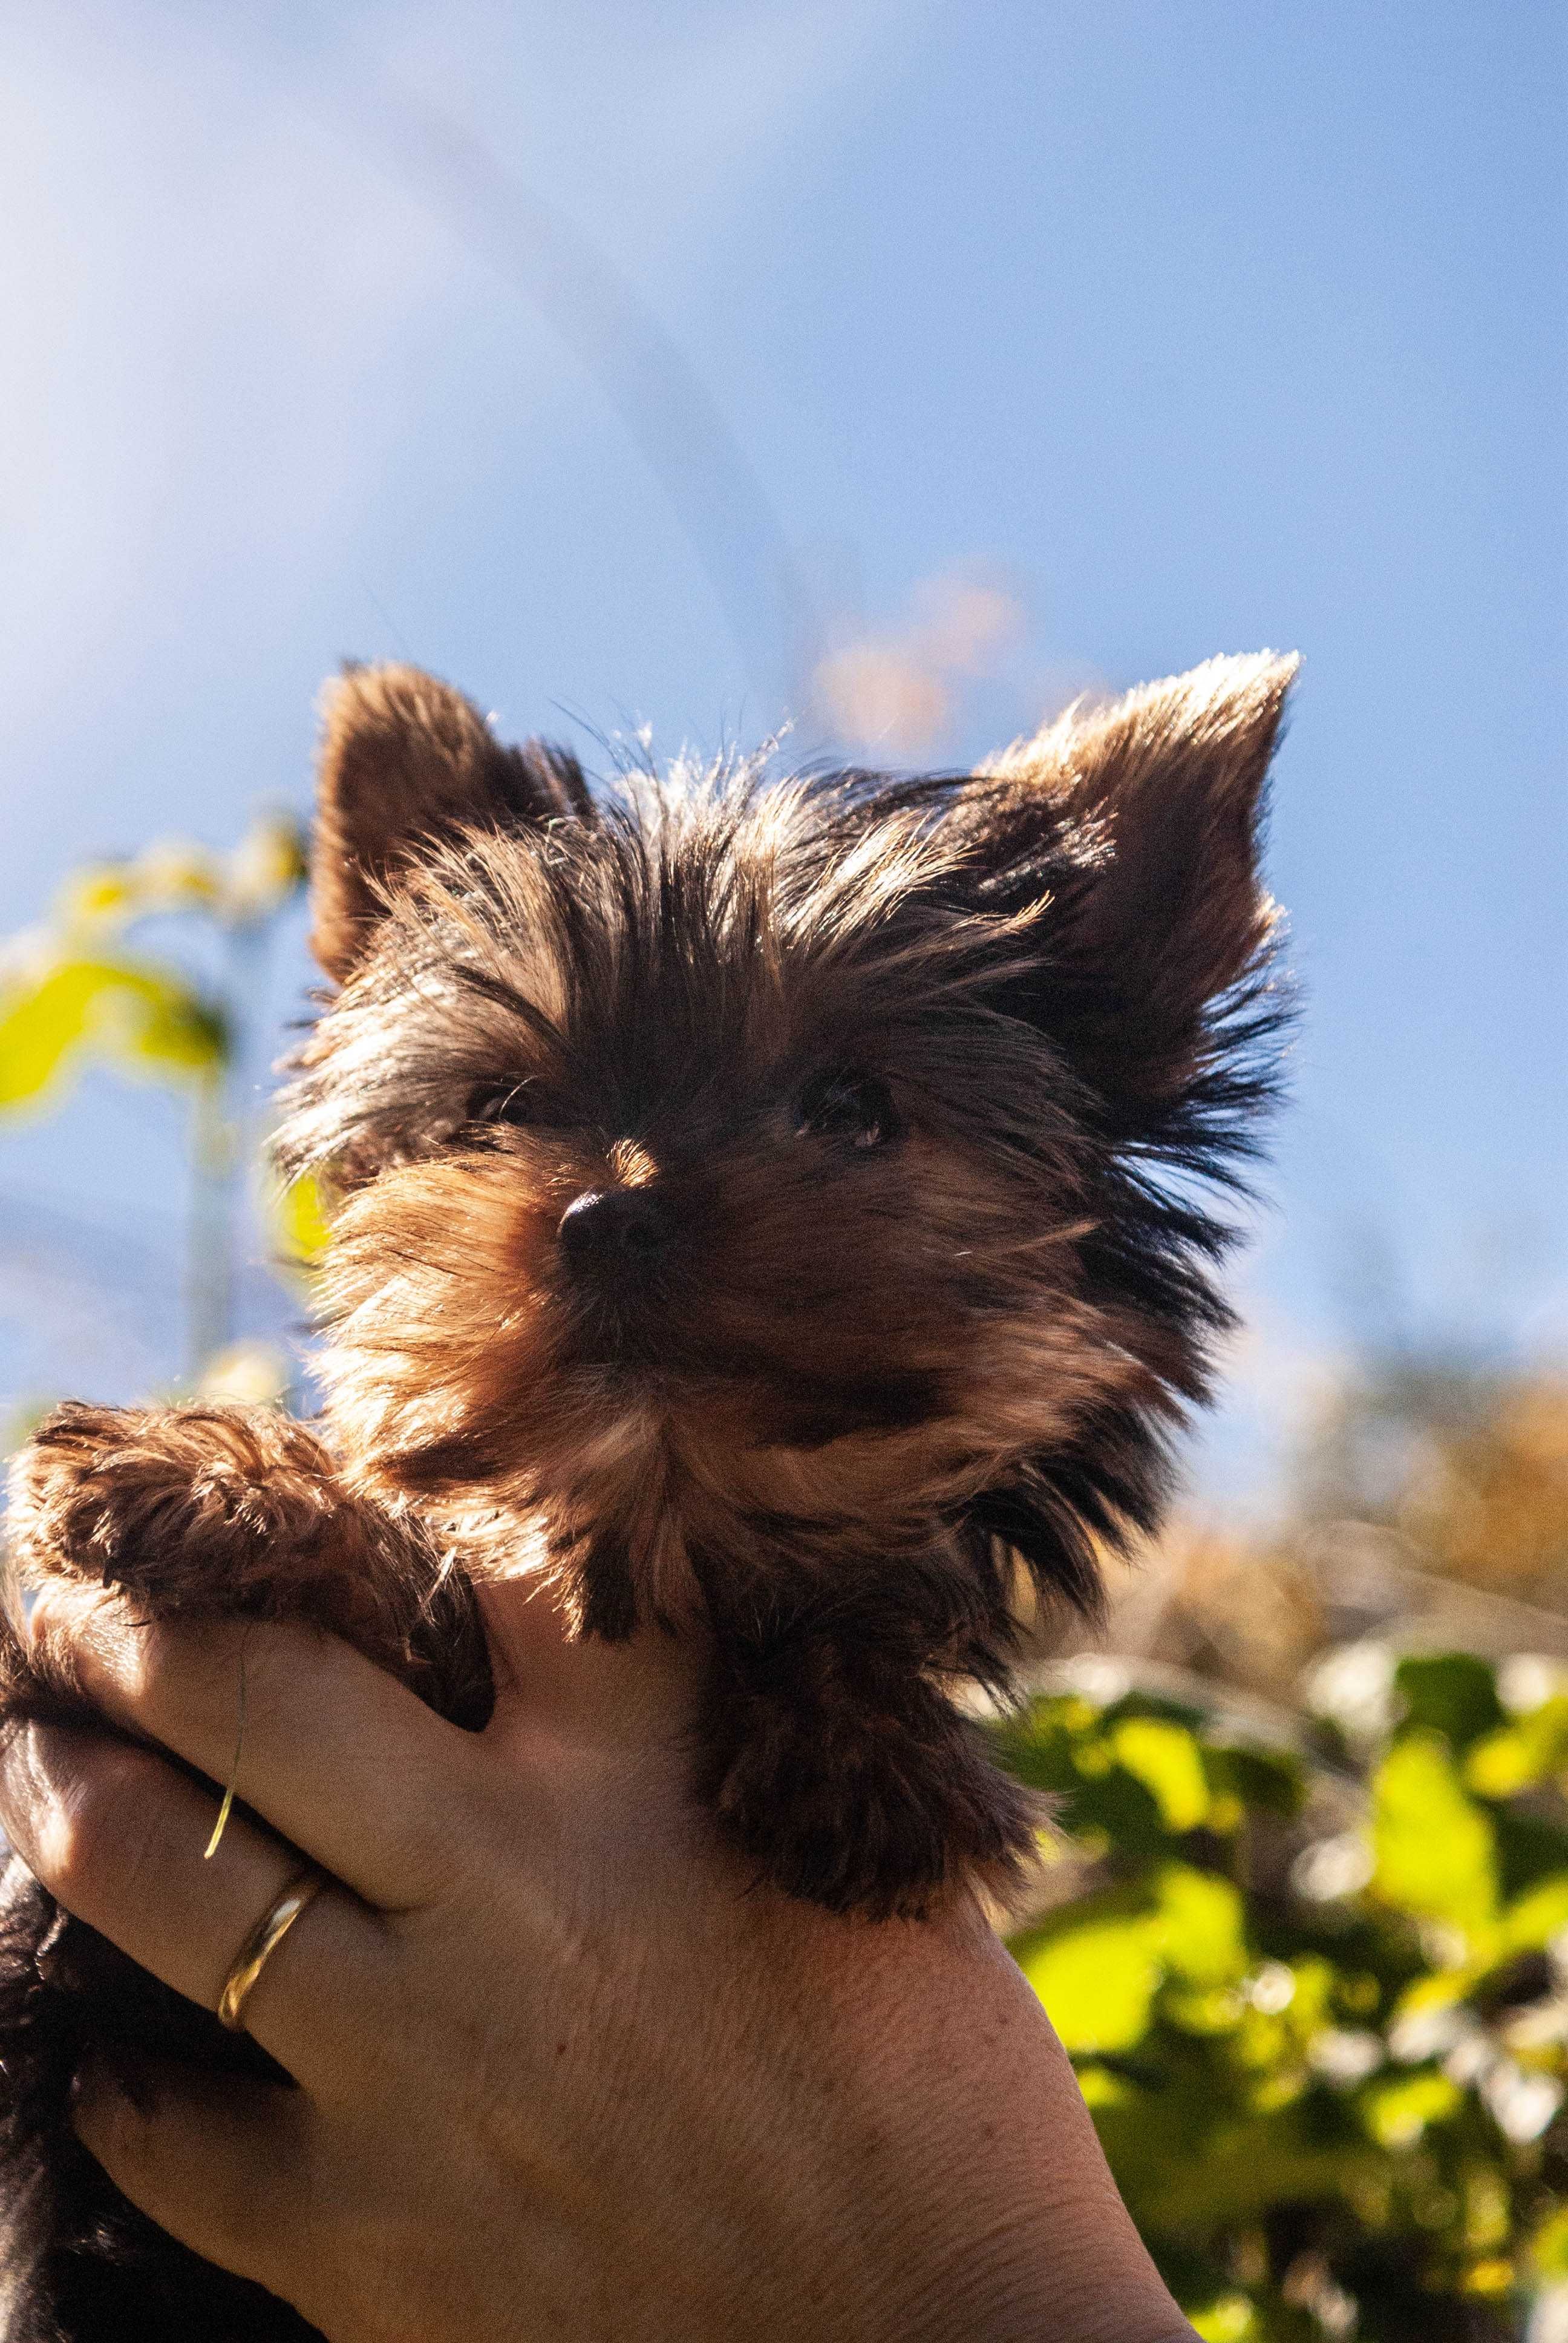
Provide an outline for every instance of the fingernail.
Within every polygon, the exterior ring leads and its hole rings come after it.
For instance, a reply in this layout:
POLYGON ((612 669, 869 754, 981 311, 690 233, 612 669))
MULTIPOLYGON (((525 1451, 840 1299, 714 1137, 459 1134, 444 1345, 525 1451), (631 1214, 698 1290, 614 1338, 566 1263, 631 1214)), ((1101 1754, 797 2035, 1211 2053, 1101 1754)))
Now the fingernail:
POLYGON ((28 1642, 36 1641, 50 1614, 49 1594, 47 1588, 25 1594, 25 1610, 23 1624, 23 1634, 28 1642))

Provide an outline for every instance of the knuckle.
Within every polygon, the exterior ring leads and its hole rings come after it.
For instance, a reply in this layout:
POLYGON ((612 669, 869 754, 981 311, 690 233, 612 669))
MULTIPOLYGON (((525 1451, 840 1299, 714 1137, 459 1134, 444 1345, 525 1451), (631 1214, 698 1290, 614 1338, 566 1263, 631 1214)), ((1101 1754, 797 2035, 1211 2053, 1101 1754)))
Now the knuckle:
POLYGON ((122 1594, 95 1588, 52 1596, 45 1631, 69 1652, 71 1664, 87 1698, 111 1715, 136 1715, 146 1704, 167 1664, 166 1631, 138 1616, 122 1594))
POLYGON ((285 1715, 298 1706, 302 1694, 332 1659, 331 1644, 323 1633, 307 1622, 287 1621, 245 1626, 226 1634, 221 1644, 214 1646, 214 1656, 231 1662, 231 1670, 220 1679, 223 1696, 233 1694, 233 1673, 243 1657, 247 1699, 258 1715, 275 1711, 285 1715))
POLYGON ((259 1719, 297 1704, 302 1677, 313 1659, 312 1646, 296 1631, 278 1623, 231 1618, 208 1618, 200 1620, 156 1621, 137 1627, 128 1640, 122 1678, 126 1699, 137 1711, 166 1724, 183 1715, 192 1726, 221 1711, 226 1726, 229 1723, 242 1670, 247 1709, 259 1719))
POLYGON ((143 1752, 97 1740, 83 1752, 38 1842, 38 1875, 65 1906, 83 1916, 124 1898, 154 1866, 159 1845, 156 1761, 143 1752))
POLYGON ((187 1650, 187 1635, 171 1623, 121 1617, 104 1623, 110 1630, 106 1655, 111 1659, 124 1695, 134 1705, 156 1708, 166 1705, 171 1696, 178 1696, 187 1650))

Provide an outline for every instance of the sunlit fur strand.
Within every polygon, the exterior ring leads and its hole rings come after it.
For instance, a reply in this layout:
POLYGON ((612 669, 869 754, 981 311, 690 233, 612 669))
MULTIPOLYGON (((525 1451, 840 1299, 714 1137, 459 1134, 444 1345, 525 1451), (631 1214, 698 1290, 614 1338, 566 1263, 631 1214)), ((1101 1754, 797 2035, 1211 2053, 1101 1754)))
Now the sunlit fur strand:
MULTIPOLYGON (((1010 1064, 1010 1116, 974 1119, 981 1143, 1042 1173, 1032 1204, 1024 1181, 1009 1198, 1010 1236, 990 1268, 1008 1288, 1015 1322, 1068 1328, 1072 1275, 1020 1281, 1020 1228, 1054 1213, 1082 1232, 1070 1265, 1101 1303, 1052 1357, 1050 1404, 995 1408, 996 1382, 983 1377, 990 1436, 956 1415, 929 1425, 917 1499, 935 1513, 963 1501, 945 1453, 963 1449, 970 1482, 1039 1480, 1039 1459, 1109 1387, 1141 1388, 1148 1492, 1124 1474, 1129 1518, 1152 1513, 1165 1474, 1158 1426, 1205 1389, 1204 1349, 1228 1322, 1201 1262, 1223 1252, 1227 1233, 1145 1173, 1145 1163, 1229 1179, 1265 1081, 1240 1070, 1222 1001, 1194 1031, 1185 1087, 1146 1104, 1107 1150, 1108 1101, 1091 1094, 1029 1008, 1060 954, 1048 915, 1092 877, 1106 855, 1101 814, 1076 821, 1070 776, 1036 774, 1026 898, 1015 854, 1002 888, 987 837, 1018 820, 1012 775, 880 787, 869 776, 768 786, 751 769, 681 787, 641 774, 589 827, 557 824, 521 854, 511 840, 477 835, 427 857, 393 894, 378 947, 319 1029, 283 1141, 292 1162, 376 1167, 448 1143, 462 1117, 461 1087, 520 1043, 569 1055, 576 1028, 598 1019, 597 1048, 625 1013, 628 988, 666 986, 672 1022, 719 1051, 725 1032, 757 1056, 787 1056, 806 1002, 840 980, 863 1024, 952 1025, 960 1055, 986 1031, 992 1058, 1010 1064), (330 1108, 347 1091, 352 1123, 333 1125, 330 1108), (1035 1086, 1054 1092, 1044 1112, 1024 1103, 1035 1086)), ((389 1446, 383 1436, 399 1352, 427 1417, 432 1386, 406 1323, 387 1345, 349 1308, 331 1354, 339 1421, 392 1478, 411 1472, 432 1495, 462 1452, 527 1456, 530 1443, 498 1398, 469 1406, 460 1433, 389 1446), (376 1389, 377 1403, 364 1418, 343 1418, 346 1393, 376 1389)), ((508 1503, 598 1523, 599 1544, 618 1514, 597 1462, 585 1476, 558 1451, 552 1469, 513 1467, 508 1503)), ((805 1443, 816 1490, 842 1493, 863 1546, 890 1527, 830 1451, 894 1453, 907 1473, 909 1439, 886 1426, 879 1437, 805 1443)), ((989 1269, 974 1235, 984 1193, 971 1189, 963 1202, 977 1291, 989 1269)), ((762 1473, 731 1472, 732 1540, 762 1473)), ((638 1406, 645 1464, 659 1408, 638 1406)), ((1267 1014, 1244 1037, 1254 1053, 1268 1046, 1267 1014)), ((719 1363, 727 1355, 711 1325, 696 1328, 719 1363)), ((1255 997, 1261 951, 1242 950, 1255 997)), ((584 1443, 596 1461, 607 1453, 602 1432, 584 1443)), ((950 1085, 949 1124, 965 1120, 950 1085)), ((1073 1251, 1048 1240, 1041 1260, 1073 1251)), ((352 1222, 338 1252, 353 1259, 352 1222)), ((608 1443, 631 1456, 630 1434, 608 1443)))
MULTIPOLYGON (((340 988, 297 1057, 279 1159, 320 1176, 335 1221, 323 1277, 326 1433, 237 1411, 75 1412, 23 1454, 19 1529, 32 1569, 99 1602, 106 1574, 146 1615, 297 1617, 347 1636, 461 1723, 481 1722, 489 1692, 473 1587, 487 1574, 548 1578, 578 1633, 622 1637, 653 1623, 701 1643, 707 1694, 689 1752, 692 1787, 754 1876, 849 1915, 915 1917, 980 1887, 1005 1904, 1034 1856, 1039 1808, 995 1768, 959 1694, 1010 1694, 1026 1614, 1096 1613, 1105 1557, 1156 1527, 1172 1480, 1171 1443, 1231 1321, 1217 1275, 1233 1232, 1220 1199, 1243 1192, 1289 1016, 1277 915, 1257 877, 1262 786, 1294 663, 1265 656, 1213 665, 1060 719, 971 775, 771 774, 766 759, 657 769, 639 750, 597 792, 565 750, 503 747, 463 695, 406 667, 351 670, 331 691, 320 771, 313 896, 317 957, 340 988), (605 1191, 665 1215, 635 1277, 600 1281, 568 1261, 567 1207, 605 1191)), ((0 2187, 16 2208, 5 2246, 20 2343, 85 2343, 106 2333, 293 2338, 300 2322, 150 2228, 74 2142, 69 2091, 82 2045, 120 2039, 216 2069, 252 2052, 14 1876, 0 1923, 0 2187)), ((31 1647, 0 1622, 0 1687, 8 1716, 82 1714, 65 1636, 31 1647)))
POLYGON ((767 793, 748 775, 738 804, 705 790, 688 802, 661 793, 646 833, 629 803, 608 809, 594 830, 559 824, 526 856, 489 832, 439 849, 387 891, 390 908, 377 946, 300 1052, 304 1076, 287 1099, 279 1147, 291 1170, 342 1161, 356 1141, 375 1131, 383 1100, 407 1131, 418 1131, 420 1110, 453 1112, 461 1100, 452 1075, 508 1038, 478 1020, 471 997, 487 987, 496 1011, 561 1039, 574 1005, 595 996, 613 1003, 630 980, 654 973, 677 941, 705 948, 692 978, 691 1011, 704 1021, 747 1016, 762 1030, 785 1009, 788 962, 859 977, 867 1017, 897 1011, 905 1021, 1037 964, 1027 937, 1041 909, 974 915, 940 908, 938 890, 962 870, 967 857, 924 818, 895 816, 870 839, 848 837, 837 857, 819 816, 818 793, 799 785, 767 793), (430 1031, 435 1063, 422 1066, 416 1043, 421 1018, 430 1031), (899 907, 918 913, 907 932, 890 936, 889 922, 899 907), (518 981, 518 937, 528 938, 528 987, 518 981), (636 937, 646 966, 627 967, 626 938, 636 937), (803 869, 782 878, 779 861, 793 848, 803 869), (416 1046, 400 1057, 403 1032, 416 1046))

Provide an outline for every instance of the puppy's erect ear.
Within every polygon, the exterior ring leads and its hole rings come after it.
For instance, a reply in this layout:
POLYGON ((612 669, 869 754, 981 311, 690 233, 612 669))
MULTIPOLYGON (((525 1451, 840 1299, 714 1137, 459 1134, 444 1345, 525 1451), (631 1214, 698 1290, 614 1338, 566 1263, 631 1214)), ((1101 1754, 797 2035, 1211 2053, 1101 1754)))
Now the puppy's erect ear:
POLYGON ((1211 1065, 1219 1046, 1211 1011, 1261 969, 1277 914, 1260 880, 1258 862, 1264 784, 1297 659, 1264 653, 1211 660, 1184 676, 1141 687, 1103 709, 1071 709, 1033 739, 1016 743, 988 766, 965 810, 981 898, 1013 910, 1050 893, 1041 930, 1048 962, 1027 1006, 1113 1112, 1120 1103, 1137 1115, 1179 1099, 1211 1065))
POLYGON ((568 752, 535 740, 518 749, 498 743, 477 709, 453 688, 410 666, 350 666, 324 689, 316 824, 311 860, 312 950, 326 972, 340 980, 351 973, 383 911, 379 884, 423 849, 466 828, 506 829, 567 816, 591 819, 592 803, 579 767, 568 752))

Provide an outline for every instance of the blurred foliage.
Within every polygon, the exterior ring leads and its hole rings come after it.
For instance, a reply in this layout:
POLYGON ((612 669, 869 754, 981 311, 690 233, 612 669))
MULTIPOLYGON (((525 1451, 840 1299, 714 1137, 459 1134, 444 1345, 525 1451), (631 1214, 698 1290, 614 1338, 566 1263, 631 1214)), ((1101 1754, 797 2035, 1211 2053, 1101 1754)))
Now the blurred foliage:
MULTIPOLYGON (((189 1101, 186 1130, 190 1168, 190 1220, 186 1290, 186 1374, 196 1386, 232 1346, 236 1184, 249 1150, 236 1092, 247 1015, 254 1011, 268 937, 306 882, 305 839, 297 821, 267 815, 227 854, 180 840, 157 843, 135 857, 85 864, 66 880, 46 920, 0 945, 0 1117, 56 1105, 72 1078, 94 1063, 171 1086, 189 1101), (195 966, 149 954, 137 932, 150 923, 190 923, 201 931, 195 966)), ((282 1252, 289 1261, 308 1257, 299 1240, 309 1225, 305 1204, 297 1199, 281 1229, 282 1252)))
POLYGON ((1290 1503, 1268 1531, 1251 1534, 1208 1524, 1178 1524, 1120 1585, 1112 1634, 1119 1646, 1292 1704, 1302 1672, 1317 1654, 1391 1629, 1399 1638, 1471 1644, 1502 1654, 1528 1647, 1568 1657, 1568 1376, 1548 1365, 1504 1372, 1396 1360, 1348 1375, 1305 1438, 1290 1503))
POLYGON ((1017 1949, 1067 2039, 1132 2212, 1201 2335, 1249 2343, 1350 2336, 1394 2343, 1568 2336, 1568 1382, 1558 1373, 1391 1357, 1348 1373, 1308 1431, 1284 1510, 1265 1532, 1181 1523, 1121 1585, 1111 1627, 1125 1685, 1103 1660, 1079 1663, 1080 1688, 1043 1699, 1004 1739, 1017 1769, 1057 1795, 1066 1832, 1054 1898, 1017 1949), (1157 1781, 1147 1757, 1155 1722, 1171 1739, 1157 1781), (1208 1810, 1195 1818, 1194 1763, 1211 1785, 1208 1810))
POLYGON ((1332 1520, 1350 1515, 1400 1534, 1422 1567, 1485 1589, 1529 1600, 1561 1601, 1568 1588, 1568 1379, 1556 1375, 1462 1371, 1453 1365, 1395 1358, 1340 1385, 1302 1459, 1301 1511, 1305 1519, 1332 1520))
POLYGON ((276 1189, 272 1197, 271 1216, 284 1262, 297 1269, 307 1269, 320 1258, 328 1241, 328 1225, 327 1209, 320 1184, 307 1173, 276 1189))
POLYGON ((136 858, 85 865, 66 880, 47 922, 9 940, 0 956, 0 1111, 42 1102, 70 1072, 93 1057, 130 1071, 178 1081, 220 1080, 232 1057, 234 1018, 227 1003, 188 971, 147 956, 130 942, 130 930, 145 920, 196 911, 232 936, 260 930, 297 893, 305 876, 304 841, 295 823, 268 817, 226 856, 177 841, 156 845, 136 858))
MULTIPOLYGON (((992 1726, 1005 1764, 1053 1799, 1060 1821, 1038 1906, 1013 1947, 1071 2055, 1121 2187, 1168 2281, 1208 2343, 1497 2343, 1523 2336, 1531 2305, 1568 2296, 1568 1381, 1393 1360, 1345 1380, 1312 1431, 1287 1516, 1265 1535, 1181 1527, 1122 1584, 1111 1630, 1121 1658, 1069 1662, 1024 1711, 992 1726)), ((47 922, 0 949, 0 1112, 55 1103, 75 1071, 95 1061, 171 1085, 192 1100, 192 1388, 261 1403, 286 1396, 287 1363, 267 1345, 234 1341, 223 1302, 233 1172, 250 1144, 226 1093, 257 986, 255 950, 305 883, 303 840, 289 821, 265 820, 228 856, 176 844, 75 873, 47 922), (221 948, 197 969, 149 956, 136 934, 141 924, 188 916, 221 948)), ((323 1199, 309 1181, 262 1195, 274 1248, 285 1264, 308 1266, 326 1242, 323 1199)), ((963 606, 970 631, 998 623, 990 605, 963 606)))
POLYGON ((1407 1656, 1386 1678, 1382 1719, 1352 1750, 1333 1717, 1307 1718, 1293 1740, 1243 1732, 1201 1701, 1104 1684, 1104 1661, 1079 1672, 1095 1692, 1070 1684, 993 1728, 1005 1763, 1055 1800, 1061 1834, 1041 1911, 1013 1947, 1073 2059, 1119 2184, 1166 2278, 1201 2335, 1220 2343, 1291 2343, 1355 2335, 1366 2343, 1485 2343, 1523 2334, 1525 2301, 1545 2281, 1568 2275, 1568 1683, 1511 1708, 1491 1662, 1448 1654, 1407 1656))

